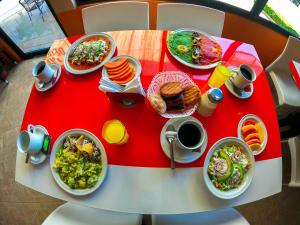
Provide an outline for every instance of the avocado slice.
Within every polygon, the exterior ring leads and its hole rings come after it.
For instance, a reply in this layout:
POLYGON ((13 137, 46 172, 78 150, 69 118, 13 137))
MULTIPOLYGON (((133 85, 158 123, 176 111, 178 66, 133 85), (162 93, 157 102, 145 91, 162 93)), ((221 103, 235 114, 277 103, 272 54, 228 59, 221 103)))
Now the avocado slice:
POLYGON ((234 169, 237 169, 239 171, 240 175, 240 180, 241 182, 244 178, 244 171, 243 167, 239 164, 235 164, 233 165, 234 169))
POLYGON ((217 179, 217 180, 222 182, 227 180, 231 175, 233 171, 233 169, 232 162, 230 158, 225 151, 221 150, 220 150, 219 154, 221 158, 225 159, 228 165, 228 169, 226 173, 222 176, 218 176, 217 179))

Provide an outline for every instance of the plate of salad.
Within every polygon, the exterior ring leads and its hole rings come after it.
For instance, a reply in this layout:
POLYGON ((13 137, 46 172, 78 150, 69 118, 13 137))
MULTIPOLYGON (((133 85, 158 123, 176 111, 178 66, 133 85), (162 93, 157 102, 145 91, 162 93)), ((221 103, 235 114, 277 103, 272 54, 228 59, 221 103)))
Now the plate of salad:
POLYGON ((105 150, 102 144, 96 136, 90 132, 82 129, 72 129, 65 132, 58 137, 53 146, 51 153, 50 160, 51 172, 56 182, 62 189, 71 194, 79 196, 90 194, 96 190, 103 182, 107 172, 107 158, 105 150))
POLYGON ((170 53, 176 60, 185 65, 192 68, 199 69, 210 69, 216 67, 222 58, 222 49, 220 45, 210 36, 204 32, 191 29, 180 29, 173 31, 169 32, 167 38, 167 47, 170 53))
POLYGON ((254 169, 255 163, 253 154, 248 145, 242 140, 235 137, 227 137, 218 141, 212 146, 207 155, 205 159, 203 171, 205 183, 211 193, 220 198, 225 199, 231 199, 236 197, 242 194, 249 186, 252 180, 254 173, 254 169))

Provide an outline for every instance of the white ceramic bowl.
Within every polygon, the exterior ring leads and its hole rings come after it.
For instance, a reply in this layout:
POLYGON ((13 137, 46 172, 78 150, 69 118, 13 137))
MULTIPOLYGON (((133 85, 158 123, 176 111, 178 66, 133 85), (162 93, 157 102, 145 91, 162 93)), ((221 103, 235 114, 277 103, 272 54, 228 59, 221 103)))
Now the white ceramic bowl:
POLYGON ((70 46, 67 51, 64 58, 64 66, 67 71, 72 74, 79 75, 81 75, 89 73, 94 71, 100 68, 107 62, 112 58, 116 49, 116 44, 113 38, 109 35, 105 33, 94 33, 83 36, 79 39, 70 46), (97 36, 108 38, 111 43, 111 49, 110 51, 104 60, 99 64, 89 69, 83 70, 79 70, 73 69, 70 65, 68 60, 69 56, 74 50, 77 46, 78 45, 87 39, 91 37, 94 37, 97 36))
POLYGON ((231 199, 236 197, 242 194, 249 186, 252 180, 254 173, 255 161, 252 152, 246 143, 240 139, 239 139, 235 137, 228 137, 221 139, 214 144, 210 149, 206 156, 203 169, 204 180, 207 187, 213 195, 222 199, 231 199), (249 169, 246 173, 242 182, 238 188, 236 188, 226 191, 222 191, 215 187, 210 178, 207 172, 208 168, 208 165, 212 156, 214 152, 219 150, 222 146, 226 145, 227 144, 233 144, 241 146, 244 150, 243 153, 246 154, 249 159, 251 164, 249 169))
MULTIPOLYGON (((190 77, 186 74, 180 71, 168 71, 164 72, 161 72, 156 75, 152 80, 148 88, 147 93, 147 98, 153 94, 159 94, 160 92, 160 88, 165 84, 171 82, 180 82, 184 88, 191 85, 198 87, 190 77)), ((186 117, 192 115, 196 110, 198 106, 198 104, 194 104, 196 105, 190 107, 184 111, 183 112, 177 111, 179 112, 172 111, 174 112, 166 112, 162 114, 159 114, 163 117, 168 118, 173 118, 186 117)))
POLYGON ((81 129, 72 129, 65 132, 58 137, 54 144, 52 148, 50 159, 50 166, 52 174, 57 184, 65 191, 73 195, 81 196, 90 194, 91 193, 95 191, 102 184, 107 173, 107 170, 108 166, 106 153, 104 148, 102 144, 98 138, 95 135, 88 131, 81 129), (61 179, 59 175, 54 169, 52 166, 53 165, 55 160, 56 152, 60 146, 62 146, 65 139, 68 135, 77 136, 83 135, 91 139, 96 145, 99 149, 101 153, 102 166, 102 170, 98 181, 95 185, 94 187, 85 189, 72 189, 64 183, 61 179))

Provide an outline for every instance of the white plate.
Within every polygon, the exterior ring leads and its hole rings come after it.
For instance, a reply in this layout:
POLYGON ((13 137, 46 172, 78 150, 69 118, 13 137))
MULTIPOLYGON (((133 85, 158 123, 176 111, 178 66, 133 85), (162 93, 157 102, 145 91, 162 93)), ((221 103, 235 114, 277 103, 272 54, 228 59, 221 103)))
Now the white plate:
POLYGON ((110 60, 114 53, 116 48, 116 45, 114 40, 110 35, 103 33, 93 33, 84 36, 79 39, 70 46, 67 51, 64 58, 64 64, 65 68, 69 73, 77 75, 81 75, 89 73, 94 71, 100 68, 107 62, 110 60), (86 70, 76 70, 71 67, 68 60, 69 56, 79 44, 87 39, 88 38, 93 37, 95 36, 108 38, 111 43, 111 49, 107 56, 106 57, 101 63, 96 66, 86 70))
MULTIPOLYGON (((135 71, 135 78, 140 76, 142 69, 140 62, 135 58, 131 56, 125 55, 120 55, 108 60, 111 62, 113 62, 119 60, 121 58, 127 58, 130 65, 131 66, 133 66, 135 71)), ((104 67, 103 66, 102 72, 102 76, 108 80, 109 80, 109 75, 108 77, 107 69, 104 67)), ((134 77, 131 81, 123 85, 130 85, 131 82, 134 81, 134 77)), ((111 82, 113 82, 112 80, 111 82)))
POLYGON ((246 143, 242 140, 238 138, 234 137, 226 137, 218 141, 211 147, 206 156, 203 169, 204 180, 207 187, 211 192, 213 194, 217 197, 218 197, 222 199, 231 199, 236 197, 242 194, 249 186, 253 178, 254 173, 255 161, 252 152, 246 143), (212 156, 215 151, 218 151, 218 149, 227 144, 234 144, 243 147, 245 153, 249 159, 251 164, 250 168, 247 172, 244 177, 244 179, 239 187, 237 188, 226 191, 222 191, 215 187, 212 182, 207 172, 209 162, 212 156))
MULTIPOLYGON (((42 163, 47 159, 47 155, 45 155, 41 150, 39 153, 32 155, 30 155, 29 162, 30 160, 31 164, 37 165, 42 163)), ((49 135, 49 134, 46 128, 40 125, 36 125, 34 126, 37 134, 45 135, 49 135)))
POLYGON ((108 166, 106 153, 104 148, 102 144, 98 138, 95 135, 88 131, 81 129, 72 129, 65 132, 58 137, 54 144, 52 148, 50 159, 50 166, 52 174, 57 184, 65 191, 73 195, 81 196, 90 194, 91 193, 95 191, 102 184, 107 173, 107 170, 108 166), (91 139, 96 145, 100 150, 101 154, 102 166, 102 170, 98 181, 93 188, 81 189, 72 189, 65 184, 61 179, 58 173, 54 170, 52 166, 54 163, 55 158, 57 149, 63 144, 63 142, 68 135, 72 135, 77 136, 83 135, 91 139))
POLYGON ((171 52, 173 51, 170 50, 168 42, 169 34, 175 32, 181 32, 185 31, 196 32, 200 33, 208 37, 209 39, 214 41, 215 42, 216 42, 212 37, 204 32, 198 30, 190 29, 180 29, 173 31, 169 33, 166 42, 167 40, 167 46, 168 50, 173 57, 178 61, 183 64, 191 68, 198 69, 210 69, 216 67, 220 61, 207 65, 198 65, 190 63, 187 62, 182 59, 176 55, 171 52))
POLYGON ((256 155, 254 156, 261 154, 265 149, 267 144, 268 136, 267 130, 264 123, 263 122, 259 117, 253 114, 247 114, 249 115, 245 115, 240 121, 238 125, 237 132, 239 138, 243 140, 244 140, 244 138, 241 131, 242 126, 245 121, 249 119, 252 120, 257 121, 255 122, 260 122, 262 126, 264 134, 264 140, 261 145, 261 150, 259 151, 252 151, 253 155, 256 155))
POLYGON ((59 64, 55 63, 53 63, 49 64, 50 68, 51 66, 52 68, 55 72, 53 73, 57 73, 56 76, 56 78, 54 82, 52 84, 52 79, 47 83, 44 84, 44 87, 41 88, 40 86, 41 82, 37 79, 35 81, 35 85, 36 89, 40 92, 44 92, 50 89, 57 83, 60 78, 61 74, 61 66, 59 64))
MULTIPOLYGON (((187 150, 180 149, 177 145, 175 145, 175 149, 173 149, 174 153, 174 158, 175 162, 182 163, 190 163, 196 160, 201 157, 201 156, 204 152, 206 148, 208 140, 206 131, 204 129, 205 135, 205 140, 199 152, 195 152, 187 150)), ((166 138, 165 134, 167 127, 171 124, 175 125, 175 130, 179 124, 185 120, 190 119, 188 120, 193 120, 198 123, 201 124, 201 122, 195 118, 191 116, 190 117, 182 118, 175 118, 168 120, 161 130, 160 139, 162 149, 165 154, 169 159, 170 157, 170 145, 166 138)))

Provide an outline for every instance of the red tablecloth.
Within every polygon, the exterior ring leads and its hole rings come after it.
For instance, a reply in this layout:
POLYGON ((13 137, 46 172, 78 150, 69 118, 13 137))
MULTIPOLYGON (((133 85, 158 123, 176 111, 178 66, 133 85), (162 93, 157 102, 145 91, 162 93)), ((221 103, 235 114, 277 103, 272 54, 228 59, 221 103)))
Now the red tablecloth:
MULTIPOLYGON (((152 109, 149 103, 139 104, 131 108, 125 108, 117 103, 110 102, 106 95, 98 89, 99 81, 101 77, 101 70, 82 76, 69 75, 63 67, 61 78, 56 86, 47 92, 40 93, 33 86, 26 108, 21 129, 26 129, 28 124, 40 124, 46 127, 53 139, 53 143, 60 134, 69 129, 80 128, 93 132, 104 144, 107 154, 109 164, 129 166, 150 167, 170 167, 170 162, 163 152, 160 145, 160 132, 167 119, 161 117, 152 109), (101 136, 101 130, 104 122, 111 119, 119 119, 124 123, 130 136, 129 142, 125 145, 119 146, 107 144, 101 136)), ((254 94, 250 99, 244 100, 238 99, 230 94, 223 85, 224 101, 218 107, 212 117, 206 118, 199 116, 196 112, 194 116, 202 122, 208 133, 208 145, 206 151, 200 159, 190 164, 177 164, 177 167, 188 167, 203 166, 206 153, 213 144, 221 138, 228 136, 236 136, 238 121, 246 114, 256 114, 263 120, 267 128, 269 137, 267 146, 264 152, 255 158, 258 160, 263 160, 281 157, 281 148, 278 124, 271 92, 265 74, 261 72, 254 83, 254 94)), ((119 54, 129 54, 139 59, 143 69, 141 77, 143 85, 146 89, 151 81, 152 77, 160 71, 168 71, 181 70, 188 73, 202 90, 207 88, 207 80, 212 71, 208 70, 204 71, 192 70, 177 63, 167 52, 165 42, 166 32, 160 31, 119 31, 110 33, 114 38, 117 44, 119 54)), ((223 48, 225 58, 229 58, 234 51, 239 50, 256 55, 254 46, 226 39, 216 38, 223 48)), ((72 43, 79 37, 71 37, 68 41, 72 43)))

